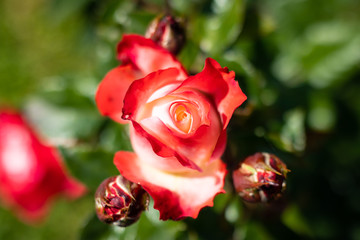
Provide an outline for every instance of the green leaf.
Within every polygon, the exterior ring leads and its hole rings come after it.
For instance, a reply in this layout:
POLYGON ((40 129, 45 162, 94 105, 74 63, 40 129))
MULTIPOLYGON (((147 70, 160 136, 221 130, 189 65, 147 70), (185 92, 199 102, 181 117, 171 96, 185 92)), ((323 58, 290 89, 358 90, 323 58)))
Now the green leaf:
POLYGON ((99 146, 100 146, 110 152, 114 152, 122 150, 123 151, 132 151, 132 146, 130 141, 128 125, 126 124, 120 124, 109 119, 107 119, 106 127, 101 131, 99 142, 99 146))
POLYGON ((225 213, 225 217, 227 221, 234 224, 240 220, 238 219, 241 219, 243 212, 242 206, 240 203, 239 198, 234 198, 227 207, 225 213))
POLYGON ((254 221, 248 223, 244 226, 243 233, 246 236, 242 239, 249 240, 257 239, 266 240, 271 240, 273 239, 270 233, 260 224, 254 221))
POLYGON ((336 120, 336 115, 334 105, 330 97, 326 94, 322 94, 318 92, 315 94, 313 94, 310 100, 310 108, 309 112, 308 119, 309 126, 313 129, 317 131, 325 132, 329 131, 334 127, 336 120))
POLYGON ((86 109, 84 105, 82 108, 74 108, 70 106, 65 107, 53 104, 46 100, 46 98, 35 97, 33 98, 29 98, 25 106, 25 112, 30 120, 40 131, 42 133, 50 139, 58 140, 59 139, 66 141, 72 141, 81 138, 86 138, 92 135, 94 130, 100 124, 102 119, 99 113, 96 112, 95 109, 86 109))
POLYGON ((135 12, 131 12, 129 15, 128 21, 126 23, 126 30, 127 32, 136 33, 142 35, 144 35, 148 26, 153 19, 154 19, 156 15, 153 14, 145 11, 133 11, 135 12))
POLYGON ((290 152, 302 152, 305 148, 306 144, 305 125, 305 114, 303 110, 298 108, 287 111, 283 114, 285 123, 281 127, 280 133, 278 133, 277 129, 274 129, 272 134, 269 135, 269 138, 281 149, 290 152))
POLYGON ((214 14, 210 16, 203 19, 202 26, 204 34, 201 39, 200 44, 201 48, 209 53, 213 56, 219 55, 231 44, 236 40, 240 33, 242 29, 242 25, 244 16, 244 2, 241 0, 226 0, 222 1, 214 1, 212 7, 214 14))
POLYGON ((302 215, 300 209, 295 204, 288 206, 285 210, 282 215, 282 220, 284 224, 295 232, 301 235, 312 236, 313 236, 313 234, 306 220, 302 215))
POLYGON ((107 239, 108 235, 110 235, 111 231, 111 225, 108 225, 100 221, 94 213, 87 221, 87 222, 81 232, 80 236, 80 240, 98 240, 103 239, 103 240, 107 239))
POLYGON ((95 191, 100 183, 107 178, 111 176, 120 175, 113 163, 113 157, 114 153, 110 152, 107 152, 102 149, 94 149, 90 146, 83 146, 70 149, 64 148, 63 147, 59 148, 62 154, 65 159, 67 165, 74 176, 89 187, 93 191, 95 191))
POLYGON ((244 92, 248 97, 247 102, 250 102, 256 106, 260 106, 258 105, 261 104, 261 99, 260 101, 261 94, 264 90, 263 86, 265 85, 265 81, 260 73, 250 62, 244 55, 242 51, 240 46, 235 46, 232 50, 226 53, 220 62, 223 66, 227 66, 230 70, 235 71, 236 74, 235 79, 239 80, 243 79, 243 81, 246 85, 245 89, 240 83, 240 86, 244 92))
POLYGON ((66 0, 52 0, 50 5, 50 10, 52 14, 53 19, 56 19, 57 22, 61 22, 69 18, 70 16, 75 14, 81 10, 84 6, 90 2, 89 0, 80 0, 76 1, 66 0))
POLYGON ((141 217, 138 223, 137 239, 147 240, 170 239, 175 239, 175 237, 178 233, 186 230, 185 224, 181 221, 163 221, 159 220, 159 215, 158 211, 153 208, 153 203, 149 206, 149 210, 144 213, 141 217))
POLYGON ((292 40, 292 44, 280 44, 280 53, 274 62, 273 67, 274 72, 277 77, 288 86, 296 86, 306 81, 315 88, 326 88, 335 84, 340 84, 347 80, 347 76, 353 74, 360 62, 360 56, 356 53, 360 52, 360 37, 358 24, 348 22, 344 22, 336 20, 332 20, 324 22, 309 25, 305 33, 292 40))
POLYGON ((178 57, 179 60, 188 71, 191 71, 193 63, 195 62, 196 58, 200 51, 199 47, 191 40, 193 39, 187 39, 184 47, 179 54, 178 57))
POLYGON ((138 221, 131 225, 127 227, 120 227, 113 225, 106 225, 98 220, 96 216, 93 216, 85 227, 84 231, 82 233, 81 239, 99 240, 126 239, 150 240, 169 239, 175 239, 180 233, 184 233, 186 229, 184 223, 181 221, 163 221, 159 220, 159 215, 157 210, 153 209, 153 203, 151 203, 149 210, 143 213, 138 221))

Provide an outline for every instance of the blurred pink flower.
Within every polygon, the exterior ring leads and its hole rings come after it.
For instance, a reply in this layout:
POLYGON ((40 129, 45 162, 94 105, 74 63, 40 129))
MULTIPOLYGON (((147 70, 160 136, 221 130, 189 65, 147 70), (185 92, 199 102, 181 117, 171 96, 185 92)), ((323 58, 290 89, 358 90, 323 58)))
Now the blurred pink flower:
POLYGON ((47 145, 34 131, 25 121, 21 115, 15 111, 6 109, 8 110, 0 110, 0 199, 3 204, 15 212, 19 218, 25 222, 41 221, 46 215, 50 203, 55 195, 62 193, 67 196, 73 198, 81 197, 86 190, 85 186, 78 182, 67 174, 59 154, 54 147, 47 145))

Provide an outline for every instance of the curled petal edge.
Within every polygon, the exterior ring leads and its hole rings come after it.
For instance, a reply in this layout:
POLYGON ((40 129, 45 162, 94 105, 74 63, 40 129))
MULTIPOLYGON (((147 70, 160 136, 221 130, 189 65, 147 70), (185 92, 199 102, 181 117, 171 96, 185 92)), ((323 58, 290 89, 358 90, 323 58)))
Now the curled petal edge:
POLYGON ((125 34, 122 39, 117 46, 117 58, 123 62, 123 64, 132 64, 136 68, 140 70, 145 75, 158 70, 163 69, 171 68, 175 68, 179 70, 179 74, 182 78, 186 78, 187 74, 184 68, 181 64, 175 57, 175 56, 165 49, 158 45, 153 41, 140 35, 132 34, 125 34))
POLYGON ((142 76, 140 72, 136 71, 131 65, 123 65, 115 68, 108 72, 104 78, 99 85, 95 96, 95 100, 98 108, 100 112, 103 116, 107 116, 119 123, 123 124, 130 123, 121 118, 122 114, 123 103, 125 95, 129 87, 133 81, 142 76))
POLYGON ((184 87, 194 88, 203 92, 207 94, 212 97, 216 105, 223 122, 223 129, 226 128, 235 109, 241 105, 247 98, 240 88, 238 82, 234 80, 235 76, 233 71, 229 72, 227 68, 221 68, 220 64, 213 59, 207 57, 204 68, 201 72, 194 76, 192 76, 185 80, 179 88, 179 90, 184 87))
POLYGON ((209 206, 213 206, 213 201, 215 196, 220 193, 225 193, 224 187, 224 179, 227 172, 225 164, 220 159, 213 161, 201 172, 191 170, 181 173, 174 174, 154 168, 146 164, 137 157, 135 153, 121 151, 115 154, 114 163, 122 175, 126 178, 141 185, 154 199, 154 208, 160 211, 160 220, 169 220, 167 219, 178 220, 187 217, 197 218, 200 211, 203 207, 209 206))

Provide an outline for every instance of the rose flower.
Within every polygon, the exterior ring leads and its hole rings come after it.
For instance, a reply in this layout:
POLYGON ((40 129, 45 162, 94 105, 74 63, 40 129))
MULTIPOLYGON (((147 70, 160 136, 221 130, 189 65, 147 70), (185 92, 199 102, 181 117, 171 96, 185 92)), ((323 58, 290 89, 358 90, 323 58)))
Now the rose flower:
POLYGON ((0 199, 2 203, 16 212, 19 219, 28 222, 39 221, 44 217, 48 209, 50 202, 54 196, 62 193, 72 198, 80 197, 85 191, 85 187, 74 179, 67 175, 58 153, 54 148, 44 143, 24 120, 21 115, 12 110, 2 110, 0 113, 0 199))
POLYGON ((187 77, 183 69, 170 53, 165 54, 165 49, 145 47, 137 42, 124 43, 129 36, 125 36, 119 44, 118 51, 123 60, 120 70, 127 67, 137 74, 151 73, 135 81, 135 75, 129 76, 121 71, 110 71, 99 87, 96 100, 101 113, 121 123, 125 120, 131 121, 130 136, 135 153, 120 151, 115 155, 114 162, 121 174, 131 181, 140 184, 154 198, 154 208, 159 210, 161 220, 172 219, 176 220, 186 217, 196 218, 200 210, 206 206, 212 206, 215 195, 224 191, 223 186, 227 168, 220 158, 224 150, 226 142, 226 128, 235 109, 245 101, 246 97, 235 80, 235 72, 229 72, 227 68, 223 68, 213 59, 207 59, 203 71, 194 76, 187 77), (120 122, 121 109, 123 113, 120 122), (110 73, 112 81, 108 77, 110 73))

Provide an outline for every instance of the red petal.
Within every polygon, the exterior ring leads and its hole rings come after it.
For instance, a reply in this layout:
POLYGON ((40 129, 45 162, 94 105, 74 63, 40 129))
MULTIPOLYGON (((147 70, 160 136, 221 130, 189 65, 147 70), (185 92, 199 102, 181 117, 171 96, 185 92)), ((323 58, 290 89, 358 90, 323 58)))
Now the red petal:
POLYGON ((130 35, 123 35, 122 41, 118 44, 117 48, 118 54, 118 59, 122 61, 124 65, 125 64, 130 63, 141 71, 146 75, 150 73, 161 69, 174 68, 179 69, 179 74, 182 78, 186 78, 187 76, 186 72, 180 62, 169 52, 163 48, 158 45, 150 39, 145 38, 139 35, 132 34, 130 35))
MULTIPOLYGON (((192 161, 185 156, 180 155, 177 151, 171 148, 172 144, 167 145, 158 140, 152 135, 145 131, 137 122, 133 121, 134 132, 135 133, 131 135, 134 136, 134 134, 139 135, 140 138, 143 138, 147 140, 151 145, 153 151, 159 156, 165 158, 169 157, 173 157, 177 158, 179 162, 182 166, 197 170, 197 171, 201 171, 201 169, 192 161)), ((138 142, 132 136, 131 141, 132 139, 132 144, 137 150, 136 152, 140 153, 140 154, 144 152, 145 150, 147 153, 147 149, 137 147, 138 142)), ((172 170, 174 166, 171 162, 168 163, 172 166, 168 166, 168 170, 172 170)), ((142 154, 146 159, 146 154, 142 154)), ((167 136, 170 136, 172 134, 168 132, 170 135, 167 136)), ((167 131, 167 127, 166 129, 163 131, 167 131)))
POLYGON ((225 129, 235 109, 243 103, 247 98, 240 88, 237 82, 234 78, 234 72, 228 72, 226 68, 221 68, 219 64, 215 60, 208 58, 205 62, 205 66, 202 72, 194 76, 189 78, 183 82, 183 84, 179 87, 179 91, 184 87, 197 89, 206 93, 210 95, 214 100, 218 110, 222 118, 223 122, 223 129, 225 129))
POLYGON ((223 130, 218 139, 216 146, 212 155, 212 159, 216 159, 221 157, 225 150, 226 146, 227 138, 227 134, 226 130, 227 129, 223 130))
MULTIPOLYGON (((123 119, 136 119, 137 110, 141 109, 143 105, 147 102, 149 98, 162 88, 166 86, 170 86, 172 88, 168 89, 170 91, 177 87, 177 86, 181 84, 182 77, 179 73, 178 69, 171 68, 169 69, 156 71, 151 73, 144 78, 138 80, 133 82, 129 88, 125 96, 124 100, 123 115, 123 119)), ((168 92, 161 92, 162 96, 168 92)))
POLYGON ((133 81, 139 78, 141 78, 152 72, 160 69, 175 68, 178 70, 177 75, 182 78, 186 78, 187 74, 182 66, 171 53, 156 44, 151 40, 138 35, 124 35, 122 40, 118 45, 118 58, 122 61, 122 65, 114 69, 107 74, 99 86, 96 95, 96 100, 98 108, 102 115, 107 116, 120 123, 128 123, 121 118, 122 113, 123 101, 126 92, 133 81))
POLYGON ((223 186, 226 173, 225 165, 220 159, 213 161, 200 172, 191 170, 184 172, 173 174, 169 172, 160 170, 139 159, 134 153, 128 152, 119 152, 115 154, 114 163, 122 175, 126 178, 141 185, 154 199, 154 208, 159 210, 160 214, 160 219, 165 220, 169 219, 178 220, 185 217, 197 218, 199 212, 203 207, 212 206, 214 197, 219 193, 224 193, 223 186))
MULTIPOLYGON (((173 94, 172 92, 182 81, 176 81, 178 76, 176 69, 167 69, 158 71, 150 74, 144 78, 135 81, 130 87, 125 97, 123 110, 124 118, 132 120, 138 139, 141 137, 145 138, 149 141, 154 152, 162 157, 176 156, 182 165, 195 169, 199 166, 209 161, 215 148, 222 130, 222 125, 217 112, 209 103, 209 100, 195 89, 191 91, 187 88, 183 88, 176 90, 173 94), (201 108, 200 114, 205 115, 200 117, 201 126, 194 132, 185 136, 170 130, 168 126, 161 122, 157 116, 151 116, 152 109, 147 108, 153 108, 149 99, 160 99, 165 95, 170 96, 183 100, 193 102, 201 108), (167 91, 162 91, 165 87, 167 91), (146 115, 150 111, 150 116, 146 115)), ((137 153, 143 155, 142 152, 149 150, 142 148, 137 148, 137 140, 131 139, 134 147, 137 153)), ((164 115, 169 114, 169 112, 165 112, 164 115)), ((220 74, 218 74, 220 79, 222 79, 220 74)), ((224 150, 223 147, 218 149, 224 150)), ((168 109, 163 111, 170 111, 168 109)))
POLYGON ((46 145, 40 140, 19 114, 7 111, 0 112, 0 199, 7 205, 15 210, 21 220, 29 221, 40 220, 46 213, 51 200, 56 195, 63 192, 72 197, 77 197, 83 194, 85 190, 84 186, 66 174, 64 167, 59 156, 54 148, 46 145))
POLYGON ((123 65, 125 66, 120 66, 113 69, 107 74, 100 84, 97 90, 95 99, 97 104, 98 108, 102 115, 107 116, 120 123, 128 123, 128 121, 125 121, 121 118, 122 114, 123 103, 125 94, 133 81, 138 78, 142 77, 141 72, 137 71, 130 65, 123 65))
MULTIPOLYGON (((218 126, 214 126, 214 128, 204 125, 198 128, 195 134, 188 138, 179 137, 169 130, 167 126, 157 118, 149 118, 142 121, 139 126, 148 134, 142 136, 152 143, 153 150, 160 156, 168 157, 158 153, 156 149, 171 149, 172 154, 168 156, 176 156, 183 165, 195 169, 199 169, 198 166, 201 166, 209 161, 216 146, 220 133, 221 128, 218 126), (157 140, 155 142, 151 139, 157 140)), ((139 155, 145 149, 139 149, 134 147, 139 155)), ((136 145, 136 141, 131 137, 133 147, 136 145)), ((139 134, 138 129, 135 134, 139 134)))
POLYGON ((145 138, 140 134, 136 133, 134 128, 130 128, 130 134, 133 147, 135 152, 138 152, 138 157, 142 159, 147 162, 147 164, 151 165, 156 168, 166 171, 179 172, 188 170, 187 167, 184 167, 175 156, 171 157, 173 154, 173 150, 168 149, 164 145, 164 151, 162 151, 161 155, 165 156, 166 150, 170 151, 168 153, 168 157, 162 157, 158 155, 154 152, 153 148, 149 140, 145 138))

